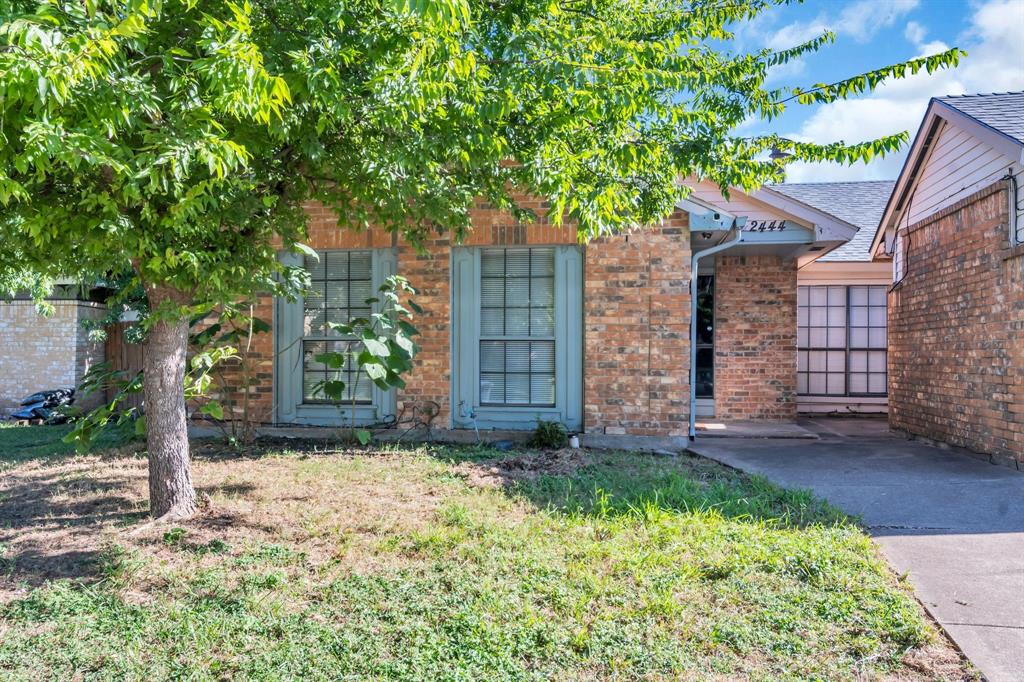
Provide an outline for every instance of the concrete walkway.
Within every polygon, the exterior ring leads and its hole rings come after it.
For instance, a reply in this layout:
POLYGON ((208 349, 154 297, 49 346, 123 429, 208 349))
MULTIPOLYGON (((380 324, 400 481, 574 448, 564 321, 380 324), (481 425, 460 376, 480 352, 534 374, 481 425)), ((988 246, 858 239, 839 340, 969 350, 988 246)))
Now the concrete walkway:
POLYGON ((892 436, 881 419, 821 419, 802 421, 803 426, 819 434, 819 440, 779 440, 697 439, 691 451, 748 472, 758 473, 783 486, 810 489, 848 513, 860 516, 897 572, 907 573, 917 596, 955 642, 991 682, 1019 682, 1024 680, 1024 473, 988 463, 958 452, 892 436))

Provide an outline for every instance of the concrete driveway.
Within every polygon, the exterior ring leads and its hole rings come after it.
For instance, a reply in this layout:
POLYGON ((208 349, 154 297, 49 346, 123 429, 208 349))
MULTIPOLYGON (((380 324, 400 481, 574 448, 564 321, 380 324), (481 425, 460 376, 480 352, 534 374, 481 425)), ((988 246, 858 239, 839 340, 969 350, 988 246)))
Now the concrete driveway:
POLYGON ((821 437, 817 440, 741 439, 737 438, 699 439, 690 450, 746 472, 758 473, 783 486, 810 489, 848 513, 860 516, 897 572, 907 573, 918 597, 966 655, 991 682, 1024 681, 1024 472, 994 465, 953 450, 936 447, 890 435, 883 419, 806 419, 801 424, 821 437))

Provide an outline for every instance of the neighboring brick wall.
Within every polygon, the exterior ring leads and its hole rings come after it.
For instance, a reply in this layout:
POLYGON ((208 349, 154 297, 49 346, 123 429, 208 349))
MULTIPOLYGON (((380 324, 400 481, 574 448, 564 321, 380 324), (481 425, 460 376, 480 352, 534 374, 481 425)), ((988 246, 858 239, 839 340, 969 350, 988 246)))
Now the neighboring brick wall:
MULTIPOLYGON (((9 414, 24 397, 36 391, 77 386, 82 377, 90 367, 103 360, 103 344, 91 342, 81 323, 83 319, 96 319, 105 315, 105 308, 100 304, 78 301, 53 301, 54 311, 49 317, 40 315, 31 301, 0 302, 0 415, 9 414)), ((98 396, 83 403, 80 399, 76 404, 90 408, 100 400, 98 396)))
POLYGON ((891 427, 979 452, 1024 461, 1024 249, 1010 250, 1008 235, 1008 200, 1005 188, 1001 182, 966 198, 907 229, 906 275, 889 296, 889 418, 891 427))
POLYGON ((584 305, 585 362, 584 367, 584 418, 586 431, 643 435, 686 435, 688 424, 689 376, 689 285, 690 259, 688 215, 677 211, 661 226, 625 235, 599 239, 589 245, 586 250, 584 305))
POLYGON ((797 406, 796 397, 797 345, 796 331, 797 277, 795 261, 772 256, 732 256, 718 255, 715 267, 715 418, 724 420, 795 419, 797 406))

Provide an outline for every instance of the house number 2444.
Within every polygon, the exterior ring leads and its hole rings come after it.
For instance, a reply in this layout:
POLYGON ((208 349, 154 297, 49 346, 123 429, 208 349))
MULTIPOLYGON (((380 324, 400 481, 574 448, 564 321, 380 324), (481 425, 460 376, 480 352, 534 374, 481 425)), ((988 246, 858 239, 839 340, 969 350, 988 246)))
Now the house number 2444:
POLYGON ((752 220, 747 223, 747 230, 753 232, 768 232, 781 231, 785 229, 785 220, 752 220))

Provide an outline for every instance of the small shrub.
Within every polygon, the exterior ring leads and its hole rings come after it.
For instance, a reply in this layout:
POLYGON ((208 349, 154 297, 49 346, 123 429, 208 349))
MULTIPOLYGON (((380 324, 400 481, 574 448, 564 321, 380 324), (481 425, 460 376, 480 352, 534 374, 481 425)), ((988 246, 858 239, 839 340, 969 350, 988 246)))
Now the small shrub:
POLYGON ((564 425, 560 422, 552 421, 538 420, 538 424, 527 444, 531 447, 554 449, 566 447, 568 443, 568 433, 564 425))

